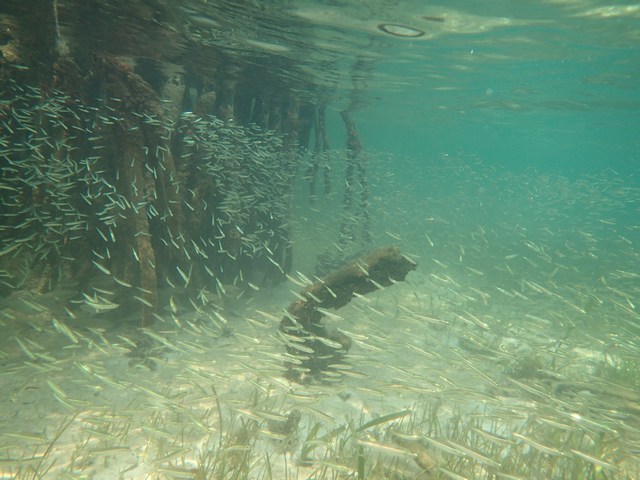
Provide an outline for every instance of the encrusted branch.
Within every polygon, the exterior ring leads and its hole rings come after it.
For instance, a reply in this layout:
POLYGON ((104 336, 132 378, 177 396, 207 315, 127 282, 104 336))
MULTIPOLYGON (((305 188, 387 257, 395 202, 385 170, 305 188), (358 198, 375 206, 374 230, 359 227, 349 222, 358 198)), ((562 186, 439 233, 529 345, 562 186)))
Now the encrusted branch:
POLYGON ((405 279, 406 275, 418 265, 401 253, 398 247, 391 246, 378 249, 334 271, 321 280, 305 288, 300 294, 300 298, 291 304, 280 324, 280 330, 286 334, 302 338, 304 342, 291 341, 287 347, 288 353, 300 358, 300 362, 289 364, 289 378, 300 381, 306 379, 309 375, 316 377, 348 351, 351 342, 348 337, 338 332, 329 331, 322 322, 324 315, 319 309, 337 309, 349 303, 355 295, 363 295, 405 279), (308 352, 304 357, 300 355, 301 351, 308 352), (303 349, 299 348, 302 342, 303 349))

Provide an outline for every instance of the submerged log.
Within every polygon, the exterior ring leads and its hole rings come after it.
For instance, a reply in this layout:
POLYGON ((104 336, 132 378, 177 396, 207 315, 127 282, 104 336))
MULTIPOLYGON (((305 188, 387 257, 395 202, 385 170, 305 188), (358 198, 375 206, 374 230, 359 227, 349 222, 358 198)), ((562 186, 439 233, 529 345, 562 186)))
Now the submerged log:
POLYGON ((337 309, 349 303, 355 295, 363 295, 405 279, 406 275, 418 265, 401 253, 398 247, 392 246, 378 249, 334 271, 322 279, 306 288, 299 294, 300 298, 292 303, 286 311, 279 328, 283 333, 297 337, 303 341, 292 340, 286 344, 288 353, 299 358, 296 362, 288 363, 288 377, 293 380, 302 382, 311 378, 320 379, 322 372, 330 370, 329 365, 337 363, 350 348, 351 340, 345 335, 339 332, 329 330, 322 322, 324 315, 319 309, 337 309))

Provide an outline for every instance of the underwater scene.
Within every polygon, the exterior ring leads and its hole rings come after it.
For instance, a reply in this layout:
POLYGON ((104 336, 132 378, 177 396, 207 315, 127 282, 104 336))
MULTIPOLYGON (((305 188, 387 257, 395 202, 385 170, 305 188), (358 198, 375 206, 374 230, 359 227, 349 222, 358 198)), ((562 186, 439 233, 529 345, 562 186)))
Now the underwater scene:
POLYGON ((423 480, 640 479, 640 27, 640 2, 617 0, 426 1, 410 0, 3 0, 0 4, 0 479, 423 480))

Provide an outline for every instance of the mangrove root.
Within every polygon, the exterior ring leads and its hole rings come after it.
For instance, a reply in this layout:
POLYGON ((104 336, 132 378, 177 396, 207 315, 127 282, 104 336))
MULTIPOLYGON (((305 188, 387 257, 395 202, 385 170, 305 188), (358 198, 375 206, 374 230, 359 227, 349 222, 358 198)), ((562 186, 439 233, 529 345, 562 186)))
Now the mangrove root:
MULTIPOLYGON (((334 271, 322 279, 308 286, 300 293, 299 298, 288 307, 279 327, 284 334, 288 353, 296 357, 295 362, 288 362, 288 377, 293 380, 303 382, 309 379, 318 379, 322 377, 323 372, 331 372, 329 365, 338 363, 350 348, 351 342, 350 338, 339 332, 330 331, 322 322, 324 315, 319 309, 337 309, 349 303, 355 294, 363 295, 405 279, 406 275, 418 265, 401 253, 398 247, 392 246, 378 249, 334 271), (294 339, 288 336, 299 337, 294 339)), ((335 372, 327 376, 336 376, 335 372)))

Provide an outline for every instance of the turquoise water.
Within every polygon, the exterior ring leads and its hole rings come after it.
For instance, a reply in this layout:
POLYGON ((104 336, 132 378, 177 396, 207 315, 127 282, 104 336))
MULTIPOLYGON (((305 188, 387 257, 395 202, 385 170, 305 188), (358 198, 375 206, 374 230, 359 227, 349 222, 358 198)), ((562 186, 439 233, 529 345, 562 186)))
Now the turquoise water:
POLYGON ((33 4, 9 0, 0 9, 0 479, 80 478, 103 479, 563 479, 640 479, 640 251, 639 118, 640 4, 583 0, 448 2, 438 5, 417 1, 58 1, 33 4), (304 140, 295 121, 311 122, 309 148, 298 148, 304 140), (343 111, 356 125, 362 150, 346 132, 343 111), (411 271, 395 276, 380 266, 386 259, 411 271), (310 194, 311 171, 318 160, 315 195, 310 194), (400 258, 378 247, 399 247, 400 258), (322 109, 326 112, 326 132, 319 126, 322 109), (325 172, 330 191, 322 192, 325 172))
MULTIPOLYGON (((384 57, 375 67, 380 76, 397 79, 399 83, 372 89, 371 96, 377 99, 361 115, 366 144, 416 156, 431 152, 464 152, 475 155, 491 163, 519 170, 529 167, 548 172, 592 172, 610 167, 627 174, 636 171, 638 145, 637 134, 639 97, 635 82, 637 71, 637 11, 633 5, 628 6, 629 13, 610 16, 580 16, 579 12, 598 8, 599 2, 569 3, 519 2, 517 6, 504 6, 493 11, 514 14, 513 25, 499 26, 480 33, 450 32, 428 40, 392 39, 385 42, 384 57)), ((482 12, 482 7, 470 5, 472 11, 482 12)))

